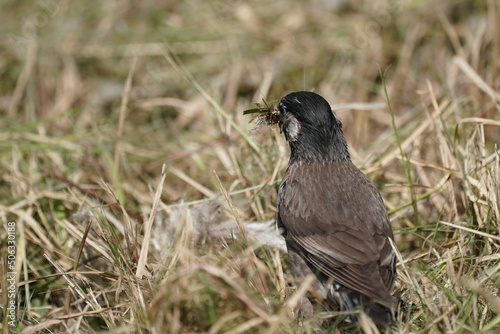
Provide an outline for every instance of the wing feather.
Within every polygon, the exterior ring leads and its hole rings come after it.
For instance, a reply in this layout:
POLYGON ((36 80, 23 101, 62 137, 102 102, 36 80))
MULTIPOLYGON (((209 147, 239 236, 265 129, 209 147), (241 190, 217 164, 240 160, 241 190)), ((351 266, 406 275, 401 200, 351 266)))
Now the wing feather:
POLYGON ((299 163, 288 168, 281 186, 278 204, 278 223, 284 227, 287 244, 291 247, 301 250, 303 256, 314 268, 344 286, 372 298, 392 304, 390 293, 394 280, 394 255, 388 239, 393 237, 384 203, 378 191, 370 180, 349 161, 318 164, 299 163))

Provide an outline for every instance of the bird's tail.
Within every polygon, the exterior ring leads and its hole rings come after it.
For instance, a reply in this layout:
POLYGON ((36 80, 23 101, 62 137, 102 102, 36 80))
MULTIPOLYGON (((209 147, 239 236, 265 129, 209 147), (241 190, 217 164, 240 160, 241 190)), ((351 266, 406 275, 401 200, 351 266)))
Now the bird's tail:
POLYGON ((354 322, 359 321, 359 312, 363 312, 369 316, 373 321, 374 323, 382 325, 391 325, 394 321, 394 311, 392 306, 394 303, 393 299, 386 301, 377 301, 364 295, 346 288, 338 284, 333 283, 328 295, 329 298, 333 299, 333 302, 339 305, 341 311, 348 312, 352 312, 352 315, 347 316, 346 320, 354 322))

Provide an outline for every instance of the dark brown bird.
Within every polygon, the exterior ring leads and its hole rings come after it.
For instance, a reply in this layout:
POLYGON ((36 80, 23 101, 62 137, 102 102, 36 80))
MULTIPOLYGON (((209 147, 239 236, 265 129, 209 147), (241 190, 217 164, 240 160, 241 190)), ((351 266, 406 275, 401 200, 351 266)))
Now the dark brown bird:
MULTIPOLYGON (((316 293, 342 311, 364 311, 378 324, 390 324, 393 320, 395 301, 391 295, 396 273, 396 258, 389 240, 394 238, 381 195, 374 185, 351 161, 341 123, 326 100, 319 95, 311 92, 294 92, 283 97, 278 104, 281 128, 291 149, 289 164, 279 189, 278 202, 277 225, 285 238, 293 274, 298 281, 312 272, 318 279, 316 293)), ((356 321, 358 317, 351 315, 347 320, 356 321)))

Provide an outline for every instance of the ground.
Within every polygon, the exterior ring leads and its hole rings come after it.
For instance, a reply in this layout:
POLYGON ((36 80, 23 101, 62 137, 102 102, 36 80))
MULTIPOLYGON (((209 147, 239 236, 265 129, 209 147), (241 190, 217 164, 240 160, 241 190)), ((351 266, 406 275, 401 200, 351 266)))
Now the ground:
POLYGON ((2 333, 93 333, 98 332, 131 333, 497 333, 500 329, 500 202, 500 92, 500 4, 496 1, 436 0, 350 1, 340 0, 284 1, 87 1, 48 0, 30 2, 4 1, 0 13, 3 34, 0 49, 0 213, 3 221, 0 230, 0 306, 2 333), (242 111, 256 107, 254 103, 274 103, 288 92, 312 89, 326 98, 342 120, 353 161, 381 189, 393 226, 400 259, 395 295, 400 302, 394 327, 373 329, 367 321, 355 326, 335 320, 321 327, 320 312, 308 318, 297 318, 293 307, 307 291, 307 284, 292 288, 284 248, 273 227, 277 189, 287 163, 288 146, 276 127, 258 126, 242 111))

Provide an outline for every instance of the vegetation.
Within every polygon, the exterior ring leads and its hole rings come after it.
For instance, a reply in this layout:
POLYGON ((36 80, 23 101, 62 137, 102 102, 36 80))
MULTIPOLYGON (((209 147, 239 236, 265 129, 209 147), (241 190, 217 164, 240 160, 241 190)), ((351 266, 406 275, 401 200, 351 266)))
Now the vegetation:
POLYGON ((34 2, 4 1, 0 13, 3 30, 0 56, 0 215, 0 316, 2 333, 262 333, 498 333, 500 329, 500 128, 500 4, 495 0, 477 1, 362 1, 355 4, 343 0, 291 1, 82 1, 51 0, 34 2), (283 246, 273 230, 277 189, 287 161, 288 148, 277 127, 256 127, 243 112, 266 100, 271 104, 290 91, 313 89, 329 100, 343 122, 353 161, 379 186, 388 207, 400 255, 395 295, 400 301, 396 324, 390 328, 375 328, 366 320, 355 326, 332 319, 328 326, 321 325, 322 311, 309 318, 296 318, 293 305, 307 292, 308 282, 292 288, 283 246), (15 261, 9 262, 10 239, 9 221, 15 224, 15 261), (11 326, 8 306, 13 299, 16 304, 15 326, 11 326), (9 297, 11 275, 17 281, 17 299, 9 297))

